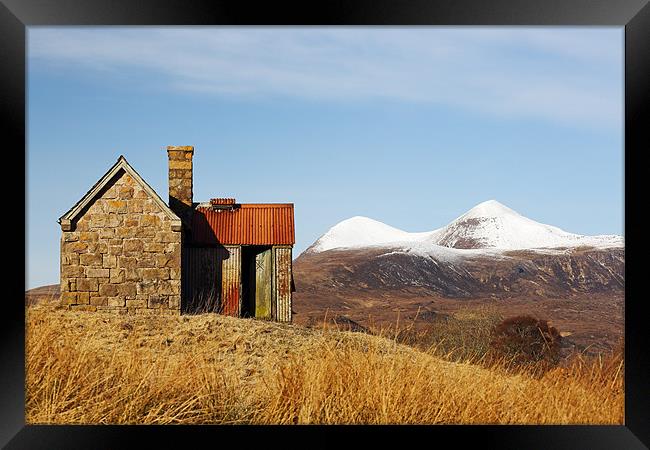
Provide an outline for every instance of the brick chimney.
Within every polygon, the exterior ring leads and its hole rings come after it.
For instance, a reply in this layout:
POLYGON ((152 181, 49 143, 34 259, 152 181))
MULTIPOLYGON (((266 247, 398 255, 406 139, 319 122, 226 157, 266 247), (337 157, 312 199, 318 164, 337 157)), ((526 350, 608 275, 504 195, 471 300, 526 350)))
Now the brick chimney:
POLYGON ((169 164, 169 206, 185 223, 189 223, 191 216, 191 212, 193 200, 193 179, 192 162, 194 146, 168 146, 167 149, 169 164))

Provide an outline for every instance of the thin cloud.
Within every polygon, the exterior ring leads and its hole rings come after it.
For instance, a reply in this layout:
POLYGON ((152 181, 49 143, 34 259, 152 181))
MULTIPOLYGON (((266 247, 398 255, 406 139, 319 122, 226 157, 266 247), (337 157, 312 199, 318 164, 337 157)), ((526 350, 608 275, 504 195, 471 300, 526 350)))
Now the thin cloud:
POLYGON ((89 69, 109 76, 112 71, 144 70, 173 90, 225 96, 277 96, 326 101, 384 100, 438 104, 501 117, 526 117, 595 128, 620 129, 622 122, 622 31, 618 29, 506 28, 257 28, 197 28, 29 28, 28 53, 30 60, 47 62, 61 70, 89 69))

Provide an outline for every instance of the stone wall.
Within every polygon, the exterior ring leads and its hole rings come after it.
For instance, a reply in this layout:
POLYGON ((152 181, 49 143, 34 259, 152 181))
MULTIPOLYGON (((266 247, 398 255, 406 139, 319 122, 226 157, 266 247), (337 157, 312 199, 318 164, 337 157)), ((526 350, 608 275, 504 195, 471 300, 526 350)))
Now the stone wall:
POLYGON ((154 201, 128 173, 121 171, 113 183, 109 185, 80 217, 72 231, 63 231, 61 241, 61 303, 74 310, 103 310, 121 313, 146 314, 180 314, 181 242, 181 232, 172 231, 170 220, 154 201))

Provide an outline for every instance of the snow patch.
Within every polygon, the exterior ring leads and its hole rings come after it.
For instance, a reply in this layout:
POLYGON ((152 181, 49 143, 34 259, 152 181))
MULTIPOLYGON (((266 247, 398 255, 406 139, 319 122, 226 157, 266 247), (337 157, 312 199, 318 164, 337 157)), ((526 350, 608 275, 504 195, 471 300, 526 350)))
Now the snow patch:
POLYGON ((566 232, 557 227, 536 222, 523 216, 495 200, 490 200, 479 204, 444 227, 428 232, 407 232, 367 217, 356 216, 338 223, 317 240, 306 252, 321 252, 329 250, 374 247, 386 248, 393 251, 383 254, 404 253, 444 260, 455 260, 461 258, 476 256, 488 256, 502 258, 508 258, 503 253, 509 250, 534 250, 543 253, 563 253, 577 247, 613 248, 624 247, 623 237, 616 235, 587 236, 566 232))
POLYGON ((511 250, 566 247, 591 246, 600 248, 624 246, 622 237, 614 235, 586 236, 566 232, 557 227, 536 222, 521 215, 493 199, 476 206, 446 226, 440 234, 436 236, 438 244, 449 247, 458 247, 491 248, 511 250))
POLYGON ((430 237, 431 232, 419 233, 409 233, 369 218, 361 216, 357 216, 344 220, 333 227, 322 236, 310 247, 310 251, 316 252, 320 252, 337 248, 355 248, 372 246, 400 242, 420 242, 426 240, 430 237))

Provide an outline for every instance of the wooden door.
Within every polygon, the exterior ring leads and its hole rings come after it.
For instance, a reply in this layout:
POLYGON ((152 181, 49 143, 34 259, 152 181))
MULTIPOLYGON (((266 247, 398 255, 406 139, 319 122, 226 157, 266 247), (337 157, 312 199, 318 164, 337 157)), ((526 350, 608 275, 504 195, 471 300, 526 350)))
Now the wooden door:
POLYGON ((255 289, 255 317, 267 319, 271 318, 271 312, 272 288, 271 284, 272 268, 272 253, 270 248, 256 255, 255 264, 255 274, 256 278, 255 289))

